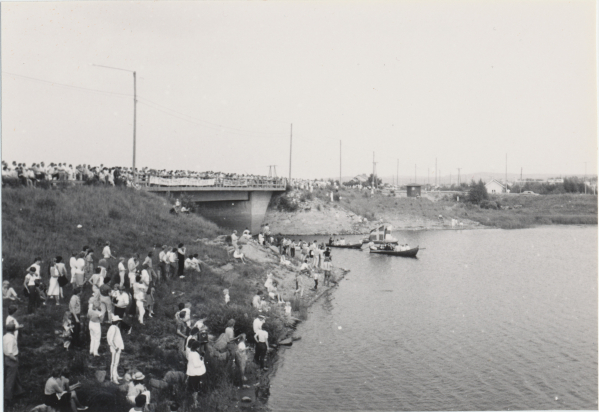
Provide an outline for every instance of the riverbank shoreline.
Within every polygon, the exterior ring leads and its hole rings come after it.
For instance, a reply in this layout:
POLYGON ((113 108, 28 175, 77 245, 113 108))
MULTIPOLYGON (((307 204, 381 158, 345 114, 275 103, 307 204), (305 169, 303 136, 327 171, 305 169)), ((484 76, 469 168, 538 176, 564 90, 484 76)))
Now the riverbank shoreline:
MULTIPOLYGON (((288 350, 292 348, 293 342, 301 340, 301 336, 295 336, 297 325, 308 320, 308 318, 300 320, 296 318, 296 321, 292 327, 288 327, 286 332, 279 341, 277 345, 269 352, 266 359, 267 371, 259 371, 257 377, 256 375, 249 377, 247 381, 236 387, 236 395, 234 399, 234 407, 242 410, 263 411, 268 410, 267 404, 270 393, 270 379, 275 376, 279 362, 281 350, 288 350), (288 344, 280 344, 284 341, 288 341, 288 344)), ((318 290, 314 295, 309 297, 306 302, 302 302, 302 307, 308 309, 324 296, 331 294, 350 271, 349 269, 339 268, 334 268, 332 276, 332 285, 328 286, 321 285, 318 290)))
POLYGON ((267 211, 264 221, 268 222, 271 233, 289 236, 301 236, 364 235, 382 225, 392 226, 394 231, 447 230, 466 230, 496 228, 514 229, 553 225, 597 225, 597 197, 589 195, 550 195, 536 196, 514 195, 493 195, 489 208, 483 208, 449 196, 432 196, 424 195, 419 198, 400 197, 347 189, 340 189, 333 201, 324 189, 315 189, 312 191, 294 190, 274 198, 267 211))

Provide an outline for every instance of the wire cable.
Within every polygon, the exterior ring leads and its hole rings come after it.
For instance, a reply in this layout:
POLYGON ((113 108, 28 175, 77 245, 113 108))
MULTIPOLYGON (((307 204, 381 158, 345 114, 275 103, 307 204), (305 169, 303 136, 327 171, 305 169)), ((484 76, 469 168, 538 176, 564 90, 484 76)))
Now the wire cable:
POLYGON ((133 95, 131 94, 120 93, 88 88, 60 83, 45 80, 27 76, 12 73, 8 72, 2 72, 2 74, 19 77, 44 83, 50 84, 54 86, 57 86, 70 88, 80 90, 93 92, 113 95, 126 97, 133 98, 133 95))

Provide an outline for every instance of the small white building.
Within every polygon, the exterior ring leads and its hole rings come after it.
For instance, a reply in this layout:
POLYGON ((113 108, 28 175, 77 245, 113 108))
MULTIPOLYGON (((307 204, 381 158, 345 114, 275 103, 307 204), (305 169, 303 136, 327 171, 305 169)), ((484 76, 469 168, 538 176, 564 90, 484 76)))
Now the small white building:
POLYGON ((486 189, 489 194, 506 193, 506 188, 503 184, 498 181, 494 179, 491 180, 491 181, 485 184, 486 189))

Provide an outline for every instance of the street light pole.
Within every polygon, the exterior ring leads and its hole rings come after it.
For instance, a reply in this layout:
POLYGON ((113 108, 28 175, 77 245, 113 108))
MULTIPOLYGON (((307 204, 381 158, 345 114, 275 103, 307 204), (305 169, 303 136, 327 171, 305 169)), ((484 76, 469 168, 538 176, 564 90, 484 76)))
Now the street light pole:
POLYGON ((137 184, 136 161, 136 107, 137 103, 136 94, 136 71, 129 70, 115 67, 93 64, 93 66, 104 68, 124 71, 128 72, 133 73, 134 98, 133 134, 133 151, 132 166, 133 180, 133 184, 137 184))

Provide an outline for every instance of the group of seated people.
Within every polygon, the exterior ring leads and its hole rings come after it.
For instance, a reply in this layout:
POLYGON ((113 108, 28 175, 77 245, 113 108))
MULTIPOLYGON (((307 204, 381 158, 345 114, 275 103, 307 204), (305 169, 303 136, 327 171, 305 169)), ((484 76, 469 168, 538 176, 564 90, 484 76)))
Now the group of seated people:
POLYGON ((410 246, 407 244, 398 245, 394 245, 390 243, 386 243, 382 245, 376 246, 375 246, 374 242, 370 242, 369 247, 372 249, 382 250, 389 251, 405 251, 410 250, 410 246))

